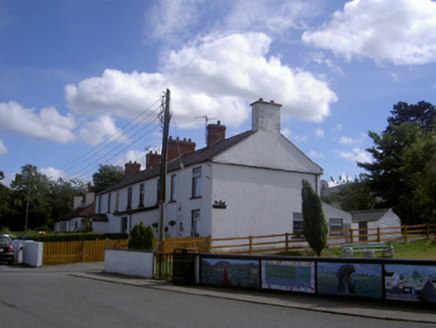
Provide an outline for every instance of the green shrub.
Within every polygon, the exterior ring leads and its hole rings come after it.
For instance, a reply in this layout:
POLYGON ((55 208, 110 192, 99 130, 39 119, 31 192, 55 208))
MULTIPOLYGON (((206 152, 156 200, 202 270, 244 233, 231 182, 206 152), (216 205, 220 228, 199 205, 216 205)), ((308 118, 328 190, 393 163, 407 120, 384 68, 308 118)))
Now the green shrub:
POLYGON ((128 248, 133 249, 139 249, 154 250, 155 246, 155 238, 153 230, 151 226, 145 227, 141 221, 140 223, 135 225, 131 231, 130 235, 128 248))
POLYGON ((302 197, 303 221, 303 228, 305 237, 310 246, 315 252, 317 256, 321 256, 321 252, 327 246, 327 238, 328 228, 322 208, 322 203, 317 193, 313 189, 307 180, 303 180, 302 197))

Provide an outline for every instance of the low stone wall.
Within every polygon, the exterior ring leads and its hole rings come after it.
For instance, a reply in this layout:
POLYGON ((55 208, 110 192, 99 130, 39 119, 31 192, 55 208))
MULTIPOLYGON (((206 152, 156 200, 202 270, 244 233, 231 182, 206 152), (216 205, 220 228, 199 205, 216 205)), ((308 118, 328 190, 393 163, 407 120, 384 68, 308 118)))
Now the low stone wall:
POLYGON ((153 278, 153 266, 154 252, 152 251, 135 250, 125 249, 105 249, 104 272, 110 273, 114 273, 145 278, 153 278))

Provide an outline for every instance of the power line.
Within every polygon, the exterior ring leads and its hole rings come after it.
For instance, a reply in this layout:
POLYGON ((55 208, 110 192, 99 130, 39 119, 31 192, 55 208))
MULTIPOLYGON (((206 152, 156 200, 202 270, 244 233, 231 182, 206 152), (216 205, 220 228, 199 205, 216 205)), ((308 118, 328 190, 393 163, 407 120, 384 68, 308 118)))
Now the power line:
MULTIPOLYGON (((129 121, 121 128, 104 140, 79 157, 61 166, 60 169, 67 171, 72 169, 77 166, 75 166, 68 168, 71 165, 79 161, 91 153, 98 148, 105 144, 109 144, 109 145, 120 138, 123 134, 122 134, 114 140, 110 141, 114 136, 118 134, 123 130, 130 125, 140 117, 146 113, 151 110, 151 108, 155 106, 161 99, 162 98, 158 98, 154 103, 141 112, 136 116, 129 121)), ((139 123, 135 124, 133 128, 144 121, 144 120, 150 116, 149 114, 146 118, 139 123)), ((157 111, 153 108, 153 112, 157 111)), ((130 128, 127 132, 131 130, 130 128)))

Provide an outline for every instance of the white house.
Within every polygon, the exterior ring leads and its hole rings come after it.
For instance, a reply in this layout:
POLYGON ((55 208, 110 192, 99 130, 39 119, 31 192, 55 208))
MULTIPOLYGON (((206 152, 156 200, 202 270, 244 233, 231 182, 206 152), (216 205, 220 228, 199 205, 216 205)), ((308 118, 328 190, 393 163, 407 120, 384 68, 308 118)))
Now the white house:
POLYGON ((58 221, 54 223, 54 231, 59 232, 78 232, 84 229, 86 225, 86 221, 91 217, 93 213, 95 208, 94 204, 95 194, 92 192, 88 192, 83 196, 75 196, 73 202, 73 210, 69 213, 58 219, 58 221))
MULTIPOLYGON (((249 235, 265 235, 292 232, 298 229, 302 210, 301 192, 303 179, 308 180, 316 192, 320 193, 320 177, 323 170, 280 133, 280 115, 281 105, 260 99, 252 104, 252 129, 230 138, 225 138, 225 127, 219 123, 207 126, 207 147, 195 151, 195 144, 190 140, 169 139, 168 158, 167 192, 165 206, 165 233, 167 237, 208 236, 215 238, 245 237, 249 235)), ((102 217, 107 217, 105 232, 128 232, 133 226, 141 221, 146 225, 151 225, 158 232, 159 212, 157 202, 158 194, 160 154, 147 153, 147 168, 141 171, 138 163, 126 163, 126 179, 98 194, 96 201, 96 213, 102 217)), ((348 219, 343 218, 342 222, 331 223, 344 226, 348 219)))
POLYGON ((357 236, 361 235, 359 238, 360 241, 373 241, 377 240, 377 228, 380 228, 380 232, 384 238, 396 239, 401 237, 401 219, 390 209, 376 209, 378 210, 356 211, 351 212, 352 218, 352 229, 359 229, 354 234, 357 236), (374 236, 367 237, 366 234, 371 234, 374 236))

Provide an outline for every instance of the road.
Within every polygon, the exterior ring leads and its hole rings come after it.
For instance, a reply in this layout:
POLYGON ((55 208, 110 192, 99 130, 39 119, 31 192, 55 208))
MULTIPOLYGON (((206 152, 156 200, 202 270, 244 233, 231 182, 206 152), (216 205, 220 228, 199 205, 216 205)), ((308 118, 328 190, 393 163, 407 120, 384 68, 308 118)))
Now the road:
MULTIPOLYGON (((112 283, 72 276, 68 270, 34 269, 17 266, 1 265, 0 270, 0 327, 114 327, 251 327, 297 327, 324 328, 329 327, 342 328, 357 327, 410 328, 411 322, 388 321, 310 311, 203 296, 193 295, 149 288, 112 283)), ((413 327, 434 327, 434 325, 413 323, 413 327)))

